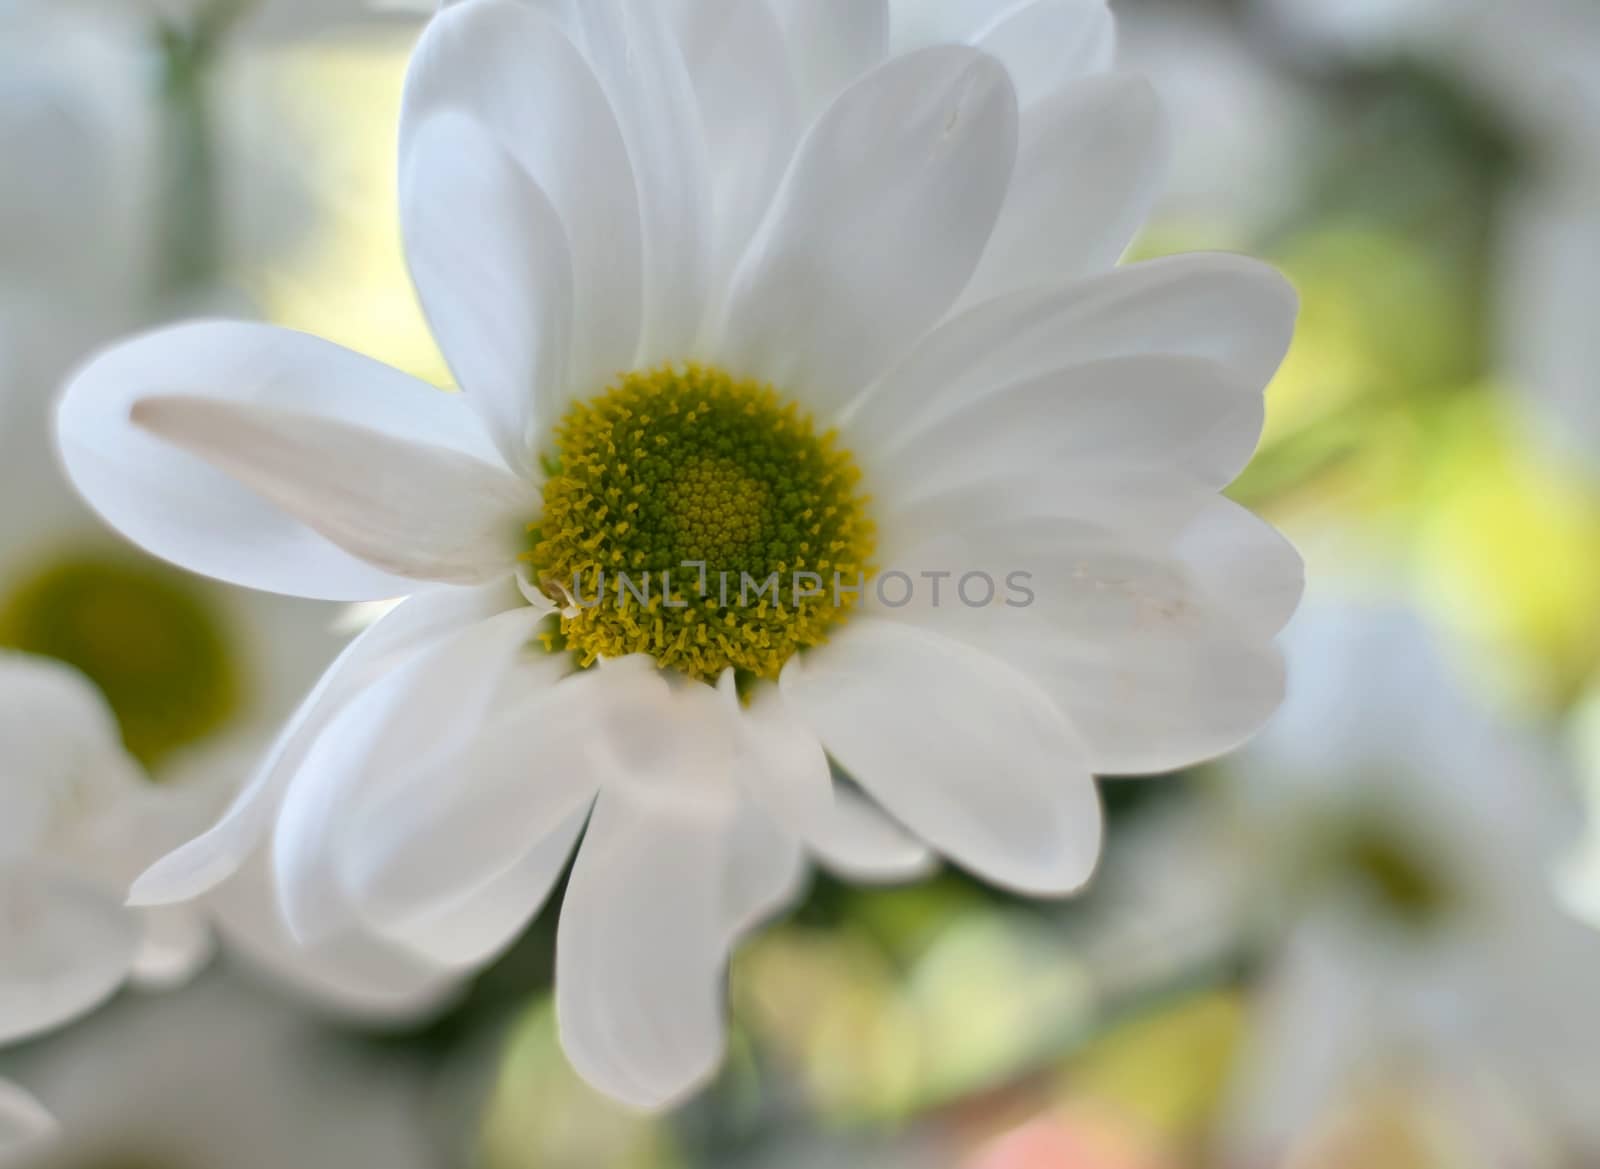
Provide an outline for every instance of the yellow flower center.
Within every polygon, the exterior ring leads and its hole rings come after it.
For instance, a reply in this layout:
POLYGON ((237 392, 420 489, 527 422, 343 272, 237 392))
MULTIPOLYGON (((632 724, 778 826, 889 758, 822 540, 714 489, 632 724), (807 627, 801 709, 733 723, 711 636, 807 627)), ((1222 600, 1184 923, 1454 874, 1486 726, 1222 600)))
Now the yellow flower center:
POLYGON ((765 383, 735 379, 720 369, 690 365, 629 374, 599 396, 573 405, 555 428, 542 511, 528 556, 540 587, 564 606, 560 636, 586 666, 601 658, 647 653, 662 666, 711 682, 730 666, 746 676, 773 677, 796 651, 820 644, 858 602, 876 544, 858 467, 832 431, 818 434, 811 419, 765 383))
POLYGON ((222 726, 241 705, 241 681, 233 669, 220 621, 206 600, 182 577, 157 565, 83 557, 56 561, 27 577, 0 599, 0 647, 57 659, 77 668, 99 687, 119 721, 128 751, 149 767, 178 749, 199 741, 222 726))

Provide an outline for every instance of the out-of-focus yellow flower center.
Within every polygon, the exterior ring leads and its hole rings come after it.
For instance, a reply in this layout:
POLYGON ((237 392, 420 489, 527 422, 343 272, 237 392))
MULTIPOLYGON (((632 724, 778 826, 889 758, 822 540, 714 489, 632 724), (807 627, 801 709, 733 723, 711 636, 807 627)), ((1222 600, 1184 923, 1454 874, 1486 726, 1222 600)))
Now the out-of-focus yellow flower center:
POLYGON ((585 666, 600 658, 648 653, 662 666, 711 682, 730 666, 746 676, 773 677, 796 651, 820 644, 858 602, 876 545, 857 463, 832 431, 818 433, 811 418, 763 382, 735 379, 720 369, 690 365, 629 374, 599 396, 573 405, 555 428, 542 509, 528 557, 541 588, 564 604, 560 635, 585 666))
POLYGON ((155 765, 178 749, 201 740, 224 724, 241 704, 241 682, 233 667, 219 619, 205 599, 185 579, 160 567, 112 559, 74 558, 52 562, 0 597, 0 646, 63 661, 79 669, 99 687, 118 719, 128 751, 147 766, 155 765))

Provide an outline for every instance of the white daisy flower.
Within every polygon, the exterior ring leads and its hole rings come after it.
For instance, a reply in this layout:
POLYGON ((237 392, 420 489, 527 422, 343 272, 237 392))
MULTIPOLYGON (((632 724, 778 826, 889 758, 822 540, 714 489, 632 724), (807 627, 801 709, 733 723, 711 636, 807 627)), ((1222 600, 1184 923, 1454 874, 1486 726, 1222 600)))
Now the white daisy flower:
POLYGON ((336 662, 222 821, 143 876, 133 894, 141 905, 187 900, 228 877, 270 834, 276 883, 298 938, 379 937, 439 963, 475 966, 521 932, 582 840, 559 927, 556 996, 565 1050, 590 1082, 640 1107, 673 1103, 714 1073, 723 1049, 722 973, 730 947, 798 888, 803 848, 852 876, 889 880, 925 870, 930 849, 1012 890, 1065 895, 1091 875, 1101 838, 1094 774, 1163 772, 1236 747, 1282 696, 1275 634, 1299 598, 1299 558, 1270 528, 1216 494, 1250 458, 1262 423, 1262 390, 1289 342, 1296 300, 1276 273, 1242 258, 1200 255, 1113 271, 1158 186, 1164 143, 1153 95, 1140 79, 1102 73, 1111 19, 1098 2, 1041 0, 990 20, 976 3, 893 10, 881 3, 530 3, 472 0, 429 22, 409 74, 402 117, 401 212, 413 277, 463 394, 450 395, 310 336, 241 323, 195 323, 128 341, 77 374, 60 404, 59 441, 73 481, 106 519, 147 549, 203 574, 265 590, 353 602, 408 595, 336 662), (835 786, 830 758, 860 786, 835 786))
MULTIPOLYGON (((0 1069, 49 1106, 60 1122, 59 1131, 39 1135, 2 1162, 10 1169, 86 1169, 90 1166, 133 1165, 155 1169, 223 1165, 243 1169, 424 1169, 441 1163, 426 1121, 426 1082, 392 1053, 364 1052, 343 1044, 285 1005, 261 998, 231 979, 213 975, 181 995, 122 1001, 74 1030, 0 1057, 0 1069)), ((0 1132, 4 1131, 7 1093, 0 1088, 0 1132)))
MULTIPOLYGON (((1586 1162, 1600 1145, 1592 1104, 1600 1078, 1600 1018, 1591 993, 1600 972, 1600 938, 1566 915, 1553 892, 1550 868, 1575 820, 1563 774, 1537 738, 1478 707, 1415 616, 1402 611, 1308 607, 1287 634, 1292 690, 1278 719, 1236 761, 1231 820, 1213 839, 1211 871, 1229 871, 1240 922, 1263 928, 1264 994, 1235 1090, 1231 1134, 1238 1165, 1276 1164, 1343 1111, 1375 1104, 1414 1107, 1491 1165, 1558 1165, 1586 1162)), ((1173 887, 1205 880, 1199 863, 1168 877, 1173 887)))

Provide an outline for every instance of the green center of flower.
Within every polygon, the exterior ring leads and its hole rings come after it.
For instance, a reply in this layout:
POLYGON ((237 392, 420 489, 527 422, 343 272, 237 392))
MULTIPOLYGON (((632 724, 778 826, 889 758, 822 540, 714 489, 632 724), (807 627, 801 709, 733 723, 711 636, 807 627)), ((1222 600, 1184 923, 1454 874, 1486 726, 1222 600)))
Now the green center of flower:
POLYGON ((177 750, 203 739, 227 721, 240 705, 241 689, 217 616, 201 594, 180 576, 160 567, 113 559, 73 558, 54 562, 24 579, 0 600, 0 647, 57 659, 76 667, 99 687, 119 721, 128 750, 148 768, 177 750))
POLYGON ((541 519, 533 528, 530 561, 541 589, 564 605, 560 634, 585 666, 601 658, 646 653, 661 665, 712 682, 729 666, 746 675, 772 678, 796 651, 820 644, 857 603, 876 544, 858 467, 832 431, 818 434, 811 418, 764 383, 736 380, 720 369, 690 365, 630 374, 598 397, 575 404, 555 428, 541 519))

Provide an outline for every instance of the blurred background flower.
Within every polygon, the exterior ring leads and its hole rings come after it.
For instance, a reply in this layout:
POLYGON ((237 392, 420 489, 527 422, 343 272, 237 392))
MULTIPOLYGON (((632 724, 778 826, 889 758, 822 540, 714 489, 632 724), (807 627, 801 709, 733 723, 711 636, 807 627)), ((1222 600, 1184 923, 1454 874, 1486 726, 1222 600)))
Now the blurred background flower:
MULTIPOLYGON (((727 1068, 706 1092, 675 1113, 646 1121, 609 1105, 575 1079, 560 1057, 549 997, 556 898, 512 949, 469 983, 394 966, 379 952, 292 958, 267 886, 243 881, 219 906, 226 969, 175 998, 129 995, 100 1015, 0 1058, 0 1133, 43 1123, 35 1100, 84 1138, 58 1150, 61 1168, 301 1165, 790 1169, 842 1165, 945 1169, 1567 1169, 1600 1161, 1600 1000, 1600 474, 1600 9, 1579 0, 1116 0, 1121 67, 1148 73, 1168 104, 1175 148, 1171 181, 1138 256, 1212 246, 1266 256, 1291 275, 1305 303, 1295 350, 1269 394, 1269 434, 1235 495, 1291 534, 1306 553, 1321 602, 1291 632, 1291 703, 1266 739, 1246 753, 1169 780, 1106 784, 1110 842, 1097 888, 1072 906, 1027 905, 948 871, 912 888, 860 889, 820 875, 794 914, 754 939, 729 976, 735 1029, 727 1068)), ((114 712, 126 750, 164 787, 238 784, 247 758, 340 643, 328 610, 182 582, 113 542, 63 488, 47 444, 49 398, 65 373, 110 337, 194 311, 244 312, 314 331, 443 384, 449 380, 416 311, 393 226, 394 121, 413 24, 348 2, 0 0, 0 646, 72 664, 114 712)), ((931 26, 981 6, 926 0, 931 26)))

